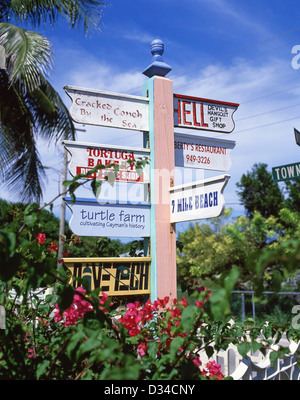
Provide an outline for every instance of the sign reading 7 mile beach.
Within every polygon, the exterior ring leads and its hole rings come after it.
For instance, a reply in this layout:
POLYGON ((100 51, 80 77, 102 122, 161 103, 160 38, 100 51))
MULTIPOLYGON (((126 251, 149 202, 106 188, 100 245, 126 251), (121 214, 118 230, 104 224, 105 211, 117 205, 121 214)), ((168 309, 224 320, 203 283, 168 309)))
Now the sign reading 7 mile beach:
POLYGON ((137 96, 126 95, 89 89, 80 88, 72 86, 65 86, 64 89, 72 100, 72 104, 70 110, 70 114, 73 120, 78 123, 99 126, 111 127, 142 131, 149 131, 148 111, 149 103, 148 98, 137 96))

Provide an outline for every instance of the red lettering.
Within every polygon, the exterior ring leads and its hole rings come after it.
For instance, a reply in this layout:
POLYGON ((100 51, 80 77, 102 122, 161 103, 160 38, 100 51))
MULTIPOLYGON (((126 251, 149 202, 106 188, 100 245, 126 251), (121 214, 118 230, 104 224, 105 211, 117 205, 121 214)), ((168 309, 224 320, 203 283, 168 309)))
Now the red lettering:
POLYGON ((203 103, 201 103, 201 125, 204 127, 208 127, 208 124, 204 122, 204 116, 203 107, 203 103))
POLYGON ((201 126, 200 123, 197 122, 196 115, 197 117, 196 112, 196 104, 195 102, 191 103, 193 104, 193 120, 194 126, 201 126))
POLYGON ((191 113, 191 111, 186 110, 185 106, 189 104, 190 104, 192 103, 188 101, 184 101, 182 102, 183 106, 183 124, 186 125, 192 125, 192 123, 187 121, 186 120, 186 115, 191 113))
POLYGON ((90 167, 94 167, 94 159, 92 158, 88 158, 88 166, 90 167))

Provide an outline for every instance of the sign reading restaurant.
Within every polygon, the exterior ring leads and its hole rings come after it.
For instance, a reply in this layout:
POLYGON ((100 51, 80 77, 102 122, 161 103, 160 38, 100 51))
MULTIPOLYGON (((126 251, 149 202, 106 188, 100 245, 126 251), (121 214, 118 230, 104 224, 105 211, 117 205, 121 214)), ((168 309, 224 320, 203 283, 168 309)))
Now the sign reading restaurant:
POLYGON ((229 133, 233 131, 235 126, 233 119, 233 115, 240 104, 224 102, 213 100, 194 97, 184 95, 174 94, 174 125, 179 127, 226 133, 229 133))
POLYGON ((235 141, 212 138, 201 137, 194 135, 189 135, 177 133, 175 131, 174 138, 175 162, 175 166, 212 170, 226 171, 230 169, 231 165, 230 152, 235 146, 235 141))

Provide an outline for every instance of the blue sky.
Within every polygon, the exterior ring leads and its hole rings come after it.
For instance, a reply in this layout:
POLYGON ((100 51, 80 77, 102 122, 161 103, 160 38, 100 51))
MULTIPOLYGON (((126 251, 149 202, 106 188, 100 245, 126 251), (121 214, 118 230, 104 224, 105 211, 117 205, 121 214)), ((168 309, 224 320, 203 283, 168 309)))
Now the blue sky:
MULTIPOLYGON (((240 107, 235 114, 236 129, 230 134, 211 134, 212 137, 220 137, 236 141, 236 148, 231 152, 232 166, 229 172, 231 178, 224 192, 226 205, 233 208, 235 216, 244 213, 236 193, 236 184, 244 173, 250 170, 254 163, 265 162, 270 172, 272 167, 300 161, 300 148, 295 144, 294 127, 300 130, 300 69, 293 68, 292 61, 295 56, 292 52, 294 46, 300 45, 300 7, 296 0, 281 1, 277 0, 146 0, 135 1, 111 0, 104 9, 101 32, 84 36, 82 30, 70 30, 63 21, 54 28, 42 27, 38 30, 53 43, 54 63, 50 80, 69 107, 71 102, 64 92, 63 85, 71 85, 128 94, 141 95, 143 83, 148 79, 141 72, 151 63, 150 44, 153 39, 160 38, 165 44, 164 60, 173 68, 167 77, 173 81, 174 93, 238 103, 240 107)), ((78 132, 78 141, 137 146, 142 146, 141 133, 97 127, 85 127, 86 132, 78 132)), ((61 146, 46 147, 41 141, 40 152, 44 164, 50 167, 44 201, 49 201, 58 194, 60 178, 61 146)), ((59 202, 55 202, 54 211, 59 214, 59 202)), ((210 136, 205 131, 202 136, 210 136)))

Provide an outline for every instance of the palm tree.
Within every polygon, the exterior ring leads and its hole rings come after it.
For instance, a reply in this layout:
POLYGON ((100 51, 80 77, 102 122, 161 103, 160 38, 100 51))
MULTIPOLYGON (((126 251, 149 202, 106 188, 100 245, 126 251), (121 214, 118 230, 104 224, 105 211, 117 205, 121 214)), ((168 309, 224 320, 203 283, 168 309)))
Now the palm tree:
POLYGON ((42 196, 42 184, 45 177, 45 169, 41 162, 37 149, 36 140, 38 134, 49 140, 75 139, 75 127, 63 102, 59 95, 46 79, 52 67, 52 56, 51 43, 44 37, 38 33, 24 29, 17 25, 27 23, 37 29, 42 21, 54 25, 61 16, 69 22, 71 28, 75 28, 83 24, 85 34, 91 28, 98 29, 101 19, 104 2, 95 0, 1 0, 0 9, 0 51, 0 178, 1 186, 7 188, 14 197, 17 193, 20 201, 40 201, 42 196))

